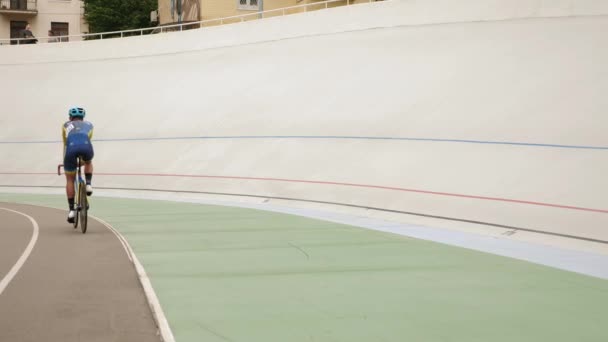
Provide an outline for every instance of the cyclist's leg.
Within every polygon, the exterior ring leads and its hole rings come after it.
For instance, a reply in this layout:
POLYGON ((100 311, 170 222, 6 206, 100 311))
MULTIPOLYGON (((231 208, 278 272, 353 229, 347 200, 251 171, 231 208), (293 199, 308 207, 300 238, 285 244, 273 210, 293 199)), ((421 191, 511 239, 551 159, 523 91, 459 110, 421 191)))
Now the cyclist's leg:
POLYGON ((68 222, 72 223, 74 219, 75 214, 74 209, 74 200, 75 194, 74 183, 76 171, 76 157, 77 155, 71 145, 67 147, 64 159, 64 170, 66 178, 66 192, 69 208, 68 218, 68 222))
MULTIPOLYGON (((65 163, 65 161, 64 160, 64 165, 66 180, 66 193, 68 200, 71 199, 73 200, 75 194, 74 185, 75 178, 76 172, 76 166, 72 167, 72 166, 65 163)), ((73 206, 73 202, 70 207, 72 208, 73 206)), ((75 166, 75 161, 74 164, 75 166)))
MULTIPOLYGON (((90 161, 85 161, 84 170, 85 174, 92 174, 93 172, 93 164, 92 160, 88 160, 90 161)), ((90 183, 89 181, 88 183, 90 183)))
POLYGON ((73 210, 74 205, 75 189, 74 185, 75 177, 75 172, 67 172, 66 170, 65 174, 66 178, 66 193, 68 200, 70 208, 70 210, 73 210))
POLYGON ((86 187, 87 194, 88 196, 92 195, 93 190, 91 182, 92 182, 93 170, 93 165, 92 160, 94 156, 94 152, 91 144, 87 144, 82 157, 85 163, 84 168, 86 187))

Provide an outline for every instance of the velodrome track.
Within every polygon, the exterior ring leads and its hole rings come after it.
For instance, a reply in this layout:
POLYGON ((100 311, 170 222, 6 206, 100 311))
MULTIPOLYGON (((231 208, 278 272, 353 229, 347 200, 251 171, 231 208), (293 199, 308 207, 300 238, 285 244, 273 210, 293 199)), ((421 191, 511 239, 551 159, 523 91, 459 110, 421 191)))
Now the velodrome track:
MULTIPOLYGON (((394 0, 180 33, 59 45, 4 47, 0 56, 4 100, 0 123, 0 201, 3 207, 20 209, 39 219, 40 233, 31 254, 0 295, 0 340, 39 340, 41 336, 94 340, 141 340, 135 334, 154 338, 154 322, 143 296, 149 280, 159 301, 171 331, 160 329, 165 340, 190 341, 377 341, 543 341, 606 341, 608 207, 606 117, 607 59, 608 4, 603 1, 564 1, 463 0, 455 7, 442 0, 412 1, 394 0), (54 173, 61 149, 58 133, 67 105, 84 105, 96 127, 96 190, 92 213, 110 224, 124 236, 146 273, 130 262, 117 237, 106 227, 95 224, 85 236, 66 225, 63 180, 54 173), (60 281, 83 274, 100 273, 108 299, 92 302, 78 290, 52 290, 55 274, 40 270, 73 250, 95 253, 99 264, 70 260, 73 267, 60 281), (89 331, 89 321, 65 324, 72 310, 106 328, 89 331), (19 113, 28 112, 26 129, 19 113)), ((33 240, 34 229, 23 215, 1 209, 0 272, 8 272, 33 240)))
MULTIPOLYGON (((148 201, 120 198, 114 196, 92 198, 93 213, 112 224, 128 241, 145 268, 176 341, 197 341, 340 340, 366 341, 379 340, 399 341, 406 339, 433 341, 449 340, 538 341, 604 340, 608 289, 606 268, 608 257, 523 243, 506 244, 520 260, 527 250, 574 264, 582 274, 586 266, 600 272, 597 278, 519 260, 409 237, 419 231, 428 232, 430 228, 386 222, 386 233, 343 224, 334 213, 321 221, 304 217, 306 210, 295 215, 233 207, 170 201, 148 201)), ((20 202, 63 210, 6 204, 2 206, 45 215, 38 244, 22 271, 0 300, 18 304, 20 316, 14 314, 14 306, 2 305, 0 311, 12 328, 0 331, 0 336, 15 340, 34 341, 27 332, 45 335, 50 323, 58 340, 96 336, 112 337, 121 342, 136 333, 153 338, 153 322, 136 279, 135 271, 117 238, 100 224, 93 224, 85 237, 64 222, 64 197, 60 195, 0 194, 0 201, 20 202), (92 244, 98 263, 69 259, 73 273, 63 274, 61 296, 46 288, 54 283, 55 273, 48 274, 49 262, 92 244), (90 291, 102 291, 91 304, 80 290, 70 288, 79 280, 87 284, 96 276, 104 287, 92 286, 90 291), (51 236, 64 245, 63 253, 45 249, 51 236), (65 315, 64 309, 95 321, 99 330, 89 330, 89 321, 65 315), (44 270, 37 269, 43 251, 51 254, 44 260, 44 270), (48 314, 25 319, 35 309, 48 314), (145 326, 148 330, 131 323, 131 319, 145 326), (113 270, 117 265, 123 266, 121 273, 113 270)), ((17 225, 2 231, 2 241, 12 241, 12 261, 27 244, 32 229, 24 218, 17 225)), ((476 240, 475 234, 459 235, 444 229, 442 234, 451 236, 449 244, 469 243, 476 240)), ((482 243, 496 249, 500 242, 488 236, 482 243)), ((257 208, 273 209, 266 202, 257 208)))
POLYGON ((2 227, 0 234, 0 323, 0 341, 160 341, 156 326, 136 273, 122 245, 113 232, 94 219, 90 220, 90 232, 86 237, 76 233, 65 224, 64 211, 50 208, 6 203, 0 203, 0 220, 2 227))

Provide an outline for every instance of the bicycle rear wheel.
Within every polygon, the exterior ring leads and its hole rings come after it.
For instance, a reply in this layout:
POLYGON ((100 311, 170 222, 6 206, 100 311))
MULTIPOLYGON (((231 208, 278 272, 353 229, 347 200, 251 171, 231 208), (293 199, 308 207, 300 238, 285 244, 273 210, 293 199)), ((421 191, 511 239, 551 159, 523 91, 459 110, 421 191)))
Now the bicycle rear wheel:
POLYGON ((79 209, 80 222, 81 230, 83 234, 87 232, 88 214, 88 201, 86 191, 86 185, 83 183, 79 183, 79 203, 80 211, 79 209))
POLYGON ((80 184, 78 183, 76 183, 76 196, 77 198, 75 200, 76 203, 75 210, 76 211, 74 219, 74 224, 73 222, 74 229, 77 229, 78 228, 79 220, 79 214, 80 210, 79 206, 80 200, 80 184))

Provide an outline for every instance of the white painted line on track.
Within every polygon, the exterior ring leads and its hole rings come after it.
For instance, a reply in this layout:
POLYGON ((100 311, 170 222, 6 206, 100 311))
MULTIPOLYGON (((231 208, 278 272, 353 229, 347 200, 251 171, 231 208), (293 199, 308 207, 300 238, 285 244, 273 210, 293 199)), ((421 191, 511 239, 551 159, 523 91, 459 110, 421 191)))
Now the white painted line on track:
POLYGON ((164 342, 175 342, 175 339, 163 311, 159 301, 143 266, 138 259, 130 246, 124 237, 113 227, 110 224, 99 218, 92 216, 90 216, 101 223, 115 234, 123 246, 129 258, 134 265, 150 307, 157 324, 161 337, 164 342))
POLYGON ((139 261, 137 257, 133 254, 133 262, 137 271, 139 279, 142 285, 150 307, 157 324, 161 337, 164 342, 175 342, 175 339, 165 315, 149 279, 142 265, 139 261))
MULTIPOLYGON (((150 308, 157 325, 161 337, 164 342, 175 342, 175 339, 159 301, 143 266, 135 255, 132 249, 125 238, 113 227, 108 223, 97 217, 91 215, 89 216, 99 222, 112 232, 118 239, 122 245, 128 258, 134 265, 140 282, 142 286, 150 308)), ((34 219, 27 215, 10 209, 0 208, 6 210, 20 214, 29 218, 35 228, 34 235, 27 248, 28 256, 36 241, 38 236, 38 225, 34 219)), ((8 275, 0 283, 0 295, 9 281, 15 276, 13 274, 3 287, 4 282, 8 275)), ((15 274, 28 257, 23 255, 18 262, 19 266, 15 272, 15 274)), ((63 209, 39 205, 35 206, 58 210, 63 209)), ((9 273, 9 276, 17 265, 17 263, 9 273)))
POLYGON ((0 208, 0 210, 3 210, 15 213, 25 217, 29 219, 33 226, 33 233, 29 243, 24 251, 13 267, 9 271, 6 275, 0 282, 0 296, 6 288, 10 282, 19 271, 26 261, 31 253, 37 241, 39 234, 39 227, 36 221, 30 216, 24 213, 10 209, 6 208, 0 208))
POLYGON ((92 218, 96 220, 102 224, 112 232, 118 239, 122 245, 124 250, 127 255, 127 256, 132 263, 134 262, 132 255, 132 251, 130 247, 122 235, 110 225, 110 224, 99 218, 91 215, 91 219, 92 218))

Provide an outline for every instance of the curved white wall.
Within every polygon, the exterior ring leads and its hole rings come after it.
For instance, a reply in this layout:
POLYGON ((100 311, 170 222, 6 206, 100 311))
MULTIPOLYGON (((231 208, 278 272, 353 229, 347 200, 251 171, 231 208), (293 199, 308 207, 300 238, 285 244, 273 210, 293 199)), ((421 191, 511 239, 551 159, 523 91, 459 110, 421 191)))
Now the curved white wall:
POLYGON ((61 185, 64 180, 51 174, 61 158, 60 129, 67 107, 73 104, 85 105, 96 128, 96 186, 146 188, 249 194, 319 200, 483 221, 608 240, 608 114, 608 66, 608 40, 608 4, 604 1, 461 1, 389 1, 173 34, 62 45, 7 47, 0 49, 1 100, 0 131, 0 185, 61 185), (426 138, 430 140, 344 138, 351 137, 426 138), (539 145, 496 144, 488 142, 530 143, 539 145), (141 176, 124 176, 117 173, 146 174, 141 176), (171 177, 179 173, 198 177, 171 177))

